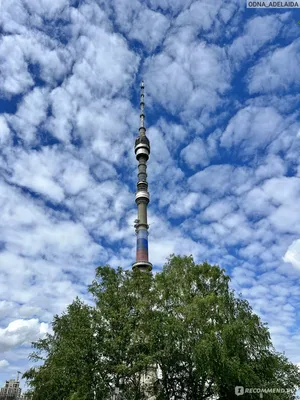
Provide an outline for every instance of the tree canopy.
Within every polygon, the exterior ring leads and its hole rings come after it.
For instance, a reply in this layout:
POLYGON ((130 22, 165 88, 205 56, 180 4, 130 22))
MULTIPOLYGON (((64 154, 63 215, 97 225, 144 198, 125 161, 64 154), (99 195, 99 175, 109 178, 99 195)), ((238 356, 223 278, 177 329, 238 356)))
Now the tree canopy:
MULTIPOLYGON (((112 268, 108 266, 97 267, 95 279, 88 289, 96 301, 93 308, 76 299, 61 316, 55 316, 53 323, 53 333, 33 343, 34 350, 30 357, 32 361, 37 361, 39 365, 27 371, 24 376, 32 390, 33 400, 72 400, 117 399, 140 400, 152 398, 160 400, 181 399, 193 400, 210 399, 236 399, 235 387, 288 389, 292 392, 263 394, 265 399, 293 399, 296 390, 300 385, 300 374, 297 366, 293 365, 284 355, 276 352, 272 345, 268 328, 253 311, 248 302, 235 294, 229 287, 229 278, 221 268, 207 264, 195 264, 192 256, 187 257, 171 256, 161 272, 156 274, 112 268)), ((244 393, 242 400, 260 398, 258 393, 244 393)))

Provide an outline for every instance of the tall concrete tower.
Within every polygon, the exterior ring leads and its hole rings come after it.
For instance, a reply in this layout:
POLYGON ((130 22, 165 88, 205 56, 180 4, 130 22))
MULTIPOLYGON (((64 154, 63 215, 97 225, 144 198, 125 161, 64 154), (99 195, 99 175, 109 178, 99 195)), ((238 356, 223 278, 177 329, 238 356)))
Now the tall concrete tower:
POLYGON ((136 261, 131 268, 137 268, 142 271, 152 271, 152 265, 148 259, 148 229, 149 227, 147 221, 147 208, 150 198, 148 190, 147 175, 147 163, 150 153, 150 142, 146 135, 144 107, 144 84, 143 80, 141 84, 140 105, 140 122, 139 135, 135 142, 135 153, 138 164, 138 175, 137 190, 135 199, 138 209, 138 215, 135 221, 135 225, 137 240, 136 261))

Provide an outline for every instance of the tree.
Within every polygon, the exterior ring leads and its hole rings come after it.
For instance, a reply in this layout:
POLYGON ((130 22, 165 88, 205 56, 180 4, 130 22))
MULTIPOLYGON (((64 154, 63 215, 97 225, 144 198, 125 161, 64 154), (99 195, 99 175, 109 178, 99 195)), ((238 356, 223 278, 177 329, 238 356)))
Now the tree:
MULTIPOLYGON (((278 387, 295 389, 300 384, 300 375, 298 369, 285 358, 273 349, 268 329, 253 312, 248 302, 239 297, 235 297, 234 292, 229 289, 229 277, 217 266, 210 266, 207 262, 197 266, 191 257, 172 257, 165 266, 161 274, 157 274, 155 281, 156 305, 155 316, 152 320, 152 332, 150 336, 157 344, 156 360, 162 371, 161 399, 174 398, 198 399, 211 398, 226 399, 235 398, 234 393, 235 386, 242 386, 250 388, 278 387)), ((264 394, 264 398, 280 399, 291 398, 289 394, 272 394, 264 394)), ((251 395, 244 395, 244 399, 251 398, 251 395)), ((257 393, 253 398, 259 398, 257 393)))
POLYGON ((32 400, 44 400, 61 399, 84 400, 93 398, 94 380, 94 367, 96 360, 94 342, 93 314, 94 309, 86 305, 77 298, 72 304, 68 306, 67 311, 61 316, 55 316, 52 324, 53 334, 47 334, 46 338, 42 339, 32 344, 35 350, 30 356, 30 359, 35 362, 43 363, 36 368, 32 368, 25 373, 23 377, 27 379, 32 390, 32 400))
MULTIPOLYGON (((251 388, 283 388, 296 390, 300 383, 299 369, 273 348, 267 328, 253 312, 249 303, 229 289, 229 278, 221 268, 204 263, 199 265, 195 264, 192 257, 181 257, 171 256, 161 272, 156 274, 126 271, 120 268, 115 270, 107 266, 97 268, 95 279, 89 289, 95 300, 95 307, 88 307, 77 299, 61 317, 56 316, 53 323, 53 334, 33 344, 36 350, 31 356, 34 361, 41 360, 45 363, 37 369, 30 369, 25 375, 34 392, 33 400, 65 400, 120 399, 144 400, 151 395, 157 400, 182 399, 230 399, 236 397, 234 393, 235 385, 251 388), (145 386, 143 378, 145 373, 154 369, 159 372, 158 377, 145 386)), ((292 399, 293 394, 281 393, 263 394, 266 399, 292 399)), ((242 400, 259 398, 259 394, 245 394, 242 400)))

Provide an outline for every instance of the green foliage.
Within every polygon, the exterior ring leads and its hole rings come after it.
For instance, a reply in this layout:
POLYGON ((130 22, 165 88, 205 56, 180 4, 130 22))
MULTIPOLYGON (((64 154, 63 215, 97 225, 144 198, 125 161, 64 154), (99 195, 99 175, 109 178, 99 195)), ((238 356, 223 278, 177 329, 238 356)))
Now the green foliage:
POLYGON ((23 375, 28 380, 33 390, 33 400, 68 399, 72 393, 77 393, 77 398, 82 400, 93 399, 91 392, 94 385, 94 365, 96 360, 95 353, 93 330, 93 309, 85 305, 77 298, 67 309, 66 313, 61 316, 55 316, 52 325, 53 331, 52 335, 48 334, 46 338, 33 343, 35 350, 30 356, 32 361, 44 361, 43 364, 36 368, 32 368, 23 375))
MULTIPOLYGON (((235 399, 234 386, 261 388, 281 388, 296 389, 300 384, 299 369, 273 349, 268 329, 253 312, 247 301, 235 296, 229 287, 229 277, 219 267, 206 264, 196 265, 191 257, 181 257, 171 256, 161 273, 154 275, 137 271, 114 270, 108 266, 98 267, 96 277, 89 289, 95 300, 95 307, 89 307, 76 299, 62 316, 53 318, 53 334, 33 344, 35 351, 30 358, 43 364, 36 369, 32 368, 24 374, 33 391, 33 400, 69 400, 112 399, 116 387, 119 392, 118 399, 139 400, 149 398, 150 394, 156 399, 235 399), (146 386, 142 382, 143 374, 152 368, 161 370, 159 376, 146 386)), ((264 394, 264 399, 293 399, 291 394, 264 394)), ((244 394, 243 400, 259 398, 259 394, 244 394)))

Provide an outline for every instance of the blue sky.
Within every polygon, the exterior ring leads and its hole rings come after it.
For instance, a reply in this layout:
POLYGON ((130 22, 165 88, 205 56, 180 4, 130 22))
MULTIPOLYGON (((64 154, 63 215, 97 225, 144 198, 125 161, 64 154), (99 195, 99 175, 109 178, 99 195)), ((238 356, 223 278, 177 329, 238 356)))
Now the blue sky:
POLYGON ((300 285, 300 94, 300 37, 300 10, 246 9, 244 1, 138 0, 85 1, 51 0, 5 0, 1 2, 0 25, 0 208, 0 384, 27 368, 31 342, 49 330, 53 314, 62 312, 77 294, 87 300, 86 287, 93 280, 95 266, 107 264, 130 268, 135 256, 135 238, 133 222, 136 217, 134 198, 137 170, 133 147, 139 124, 138 109, 140 80, 145 79, 146 120, 152 153, 148 165, 151 200, 149 206, 149 255, 155 271, 159 271, 170 253, 193 255, 197 263, 206 260, 224 267, 232 279, 232 287, 249 300, 253 308, 269 325, 274 345, 294 362, 300 364, 300 327, 299 323, 300 285))

